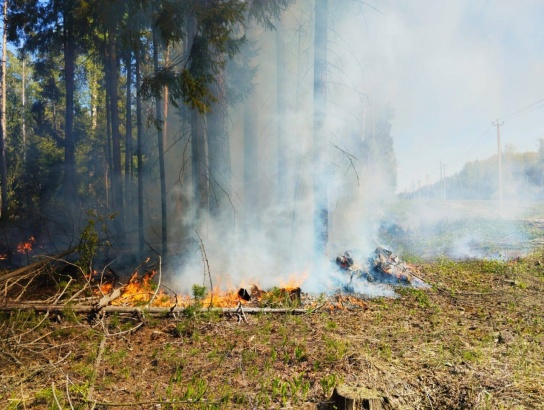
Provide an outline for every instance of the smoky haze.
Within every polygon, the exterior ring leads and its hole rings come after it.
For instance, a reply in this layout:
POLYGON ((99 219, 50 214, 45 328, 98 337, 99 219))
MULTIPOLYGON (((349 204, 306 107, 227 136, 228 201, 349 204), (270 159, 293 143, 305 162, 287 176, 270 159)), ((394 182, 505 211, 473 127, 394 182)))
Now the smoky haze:
MULTIPOLYGON (((331 259, 349 249, 359 257, 367 256, 379 244, 376 233, 383 215, 382 206, 394 199, 396 166, 390 132, 394 115, 393 108, 379 81, 373 82, 366 78, 360 48, 366 32, 364 10, 357 4, 344 4, 329 2, 329 40, 328 53, 325 161, 315 164, 313 157, 313 43, 314 39, 313 2, 300 1, 284 13, 281 26, 285 57, 285 96, 286 112, 283 118, 278 118, 277 66, 278 60, 278 33, 250 27, 246 33, 251 46, 259 49, 253 63, 257 68, 254 88, 247 102, 234 105, 229 112, 232 168, 232 194, 229 205, 217 219, 208 215, 196 230, 202 239, 212 275, 218 285, 234 287, 256 283, 264 287, 278 286, 288 281, 290 276, 307 277, 303 284, 304 291, 327 291, 333 284, 331 259), (321 184, 327 188, 329 215, 329 243, 327 256, 315 254, 313 220, 314 216, 313 177, 319 166, 324 170, 321 184), (368 160, 367 144, 378 153, 381 148, 378 143, 365 141, 381 133, 389 151, 388 165, 380 166, 381 161, 368 160), (251 165, 244 156, 247 149, 248 116, 253 120, 256 138, 254 151, 258 166, 251 165), (285 133, 279 142, 278 129, 281 125, 285 133), (281 155, 283 163, 277 166, 281 155), (253 167, 249 176, 247 167, 253 167)), ((202 258, 197 242, 193 240, 190 252, 185 253, 180 262, 176 286, 189 290, 193 283, 202 283, 204 279, 202 258)), ((182 223, 176 230, 188 229, 182 223)), ((234 83, 245 80, 233 78, 234 83)))
MULTIPOLYGON (((328 148, 324 185, 328 186, 330 227, 328 255, 323 259, 315 256, 313 245, 313 205, 312 180, 316 165, 312 163, 313 61, 313 2, 299 1, 285 13, 282 19, 285 53, 285 80, 287 112, 284 119, 286 179, 281 186, 278 175, 277 60, 277 33, 250 28, 247 34, 259 50, 254 62, 258 69, 249 103, 235 105, 230 111, 230 125, 233 194, 228 218, 207 218, 197 230, 202 237, 212 274, 232 286, 247 285, 254 281, 266 287, 277 285, 293 274, 309 273, 303 288, 309 291, 324 291, 333 282, 329 260, 348 249, 363 261, 377 245, 384 244, 408 251, 416 249, 401 245, 402 240, 382 234, 385 227, 398 226, 416 235, 434 236, 446 224, 467 220, 462 207, 426 205, 414 206, 401 219, 390 216, 395 204, 395 192, 403 192, 438 180, 439 163, 444 162, 450 175, 468 161, 496 154, 495 130, 490 126, 495 117, 522 108, 544 96, 544 85, 537 77, 544 61, 538 51, 544 7, 537 1, 526 1, 523 8, 505 1, 495 2, 450 1, 446 2, 417 1, 360 3, 330 2, 326 124, 328 148), (256 125, 258 166, 252 169, 254 185, 248 185, 244 155, 244 115, 250 115, 256 125), (392 149, 391 158, 383 158, 383 151, 373 152, 368 140, 373 136, 392 149)), ((529 112, 521 118, 513 118, 503 128, 503 140, 522 149, 534 150, 543 124, 529 112), (535 123, 527 132, 520 132, 524 125, 535 123)), ((427 256, 477 257, 490 255, 477 250, 479 241, 494 241, 477 230, 458 233, 458 237, 444 246, 421 252, 427 256)), ((194 241, 193 253, 184 257, 177 284, 188 288, 203 277, 202 259, 194 241)), ((510 224, 496 234, 523 237, 518 224, 510 224)), ((496 206, 492 203, 468 206, 467 213, 473 215, 475 210, 496 206)), ((511 216, 519 217, 526 207, 509 207, 511 216)))

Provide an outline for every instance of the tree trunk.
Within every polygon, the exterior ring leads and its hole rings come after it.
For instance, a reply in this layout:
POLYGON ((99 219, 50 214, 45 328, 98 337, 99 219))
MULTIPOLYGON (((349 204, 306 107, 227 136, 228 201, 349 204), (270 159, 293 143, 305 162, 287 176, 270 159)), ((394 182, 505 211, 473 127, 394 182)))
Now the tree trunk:
POLYGON ((22 131, 23 159, 23 163, 26 163, 26 117, 26 84, 25 57, 23 52, 22 61, 22 108, 21 123, 22 131))
POLYGON ((64 57, 65 79, 66 95, 65 130, 65 153, 64 176, 64 190, 65 204, 70 207, 71 212, 74 210, 76 190, 75 175, 75 145, 73 133, 74 115, 75 68, 75 40, 71 31, 73 24, 72 10, 65 10, 64 18, 66 23, 64 27, 64 57))
MULTIPOLYGON (((162 132, 163 144, 163 148, 166 149, 167 145, 168 122, 169 96, 169 89, 166 84, 163 88, 163 123, 162 132)), ((170 46, 168 45, 165 51, 165 61, 164 63, 167 68, 170 61, 170 46)))
POLYGON ((0 120, 1 124, 0 129, 0 181, 1 187, 0 191, 1 197, 0 218, 4 220, 7 216, 8 204, 9 206, 7 190, 7 170, 5 146, 7 133, 6 122, 6 97, 7 93, 6 80, 7 45, 7 8, 8 0, 4 0, 3 34, 2 55, 2 62, 1 66, 2 76, 2 97, 1 101, 2 105, 0 115, 0 120))
POLYGON ((283 203, 288 198, 291 191, 291 187, 287 184, 290 179, 288 175, 289 171, 287 142, 288 138, 286 134, 286 95, 285 72, 284 28, 281 19, 278 19, 276 23, 276 75, 277 107, 276 127, 277 135, 277 199, 278 203, 283 203))
POLYGON ((208 114, 208 141, 209 163, 210 195, 211 195, 209 207, 211 215, 215 217, 226 216, 227 207, 229 206, 231 186, 230 138, 229 140, 228 124, 227 101, 225 78, 225 72, 223 68, 217 75, 214 83, 212 86, 212 93, 217 99, 212 112, 208 114))
POLYGON ((193 183, 194 199, 193 203, 196 208, 196 220, 199 220, 207 214, 209 197, 208 173, 206 150, 206 139, 204 121, 204 116, 195 109, 191 110, 191 142, 193 183))
MULTIPOLYGON (((127 51, 125 56, 126 74, 126 100, 125 139, 125 173, 124 177, 125 195, 125 202, 127 205, 127 209, 132 209, 128 205, 132 203, 131 192, 132 159, 133 154, 132 141, 132 51, 127 51)), ((133 214, 131 211, 130 213, 131 220, 133 214)), ((127 218, 129 212, 127 211, 127 218)))
MULTIPOLYGON (((208 213, 209 193, 209 185, 207 159, 205 126, 204 121, 204 115, 199 113, 197 109, 191 109, 191 143, 192 165, 192 181, 194 198, 193 202, 193 206, 195 210, 195 219, 198 223, 208 213)), ((192 44, 197 34, 197 22, 195 16, 190 16, 188 20, 188 28, 187 32, 188 44, 192 44)))
POLYGON ((143 258, 144 240, 145 242, 144 233, 143 206, 143 199, 144 195, 143 188, 143 134, 142 111, 141 97, 139 92, 141 84, 140 63, 140 52, 138 49, 135 54, 136 58, 136 88, 138 91, 136 95, 136 105, 137 127, 137 160, 138 182, 138 191, 137 195, 138 199, 138 247, 139 257, 143 258))
POLYGON ((318 255, 326 255, 328 242, 328 201, 327 170, 326 163, 328 159, 326 155, 327 145, 327 138, 324 127, 326 115, 326 80, 327 62, 328 0, 315 0, 314 59, 314 81, 313 148, 314 181, 313 185, 314 205, 314 230, 315 250, 318 255))
MULTIPOLYGON (((158 149, 158 155, 160 171, 161 208, 161 223, 162 255, 163 259, 167 258, 168 249, 167 228, 166 186, 165 175, 164 144, 161 126, 162 128, 162 118, 161 101, 158 97, 155 102, 156 110, 157 131, 158 149)), ((159 44, 157 30, 153 27, 153 58, 155 75, 159 73, 159 44)))
POLYGON ((259 198, 259 168, 258 153, 259 149, 258 130, 258 114, 255 108, 256 104, 257 96, 252 93, 244 103, 243 133, 244 158, 244 221, 246 230, 250 227, 258 229, 259 224, 258 220, 259 198))
MULTIPOLYGON (((112 188, 110 180, 110 171, 112 168, 111 141, 111 113, 109 109, 110 102, 110 97, 108 88, 106 86, 106 93, 105 97, 106 103, 106 133, 105 156, 104 173, 105 195, 106 208, 110 207, 112 199, 111 190, 112 188)), ((108 78, 109 75, 106 71, 106 81, 109 81, 108 78)))
POLYGON ((120 214, 115 220, 116 221, 117 233, 123 235, 123 197, 122 176, 119 121, 118 92, 118 74, 119 70, 115 42, 116 37, 115 28, 108 29, 107 62, 107 69, 109 73, 109 84, 106 88, 109 90, 110 98, 111 125, 113 172, 112 179, 113 209, 120 214))

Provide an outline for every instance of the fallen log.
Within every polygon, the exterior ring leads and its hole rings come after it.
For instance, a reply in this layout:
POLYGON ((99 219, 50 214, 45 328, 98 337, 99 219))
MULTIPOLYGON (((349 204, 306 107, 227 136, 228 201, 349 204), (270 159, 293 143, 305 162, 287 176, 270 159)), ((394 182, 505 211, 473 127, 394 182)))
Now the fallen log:
MULTIPOLYGON (((0 306, 0 311, 33 310, 37 312, 57 312, 68 311, 76 313, 89 313, 97 311, 96 305, 76 305, 42 304, 14 303, 6 303, 0 306)), ((155 315, 159 315, 173 313, 185 313, 186 307, 159 307, 137 306, 105 306, 100 309, 100 312, 113 313, 132 313, 141 312, 155 315)), ((306 309, 274 308, 243 308, 243 312, 249 314, 267 313, 288 314, 304 314, 310 311, 306 309)), ((206 312, 230 313, 235 314, 240 312, 239 308, 202 308, 198 311, 206 312)))

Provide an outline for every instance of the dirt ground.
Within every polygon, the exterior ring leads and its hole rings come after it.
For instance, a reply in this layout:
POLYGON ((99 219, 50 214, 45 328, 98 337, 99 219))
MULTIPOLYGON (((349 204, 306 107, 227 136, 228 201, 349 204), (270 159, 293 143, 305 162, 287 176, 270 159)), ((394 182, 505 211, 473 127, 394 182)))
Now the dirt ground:
POLYGON ((313 295, 306 299, 306 314, 247 314, 247 323, 234 315, 188 309, 177 317, 113 313, 92 320, 67 308, 62 312, 36 312, 30 309, 0 313, 0 407, 7 409, 106 409, 122 407, 140 409, 271 409, 324 408, 335 387, 341 385, 386 397, 395 409, 544 409, 544 252, 538 251, 527 257, 509 261, 452 261, 444 258, 416 265, 419 275, 433 286, 428 289, 398 288, 399 298, 380 298, 357 303, 334 296, 313 295))

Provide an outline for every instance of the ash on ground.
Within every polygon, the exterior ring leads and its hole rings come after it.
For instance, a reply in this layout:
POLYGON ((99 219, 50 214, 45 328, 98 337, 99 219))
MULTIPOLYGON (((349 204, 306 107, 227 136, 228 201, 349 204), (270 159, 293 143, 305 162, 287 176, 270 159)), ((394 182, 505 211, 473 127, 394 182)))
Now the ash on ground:
POLYGON ((338 268, 337 276, 338 288, 337 292, 349 294, 354 294, 364 298, 383 297, 397 297, 394 288, 400 286, 420 288, 424 288, 429 286, 417 276, 414 268, 402 261, 399 257, 383 247, 377 247, 373 254, 362 264, 358 264, 353 258, 351 252, 347 251, 342 255, 337 257, 335 261, 338 268))

